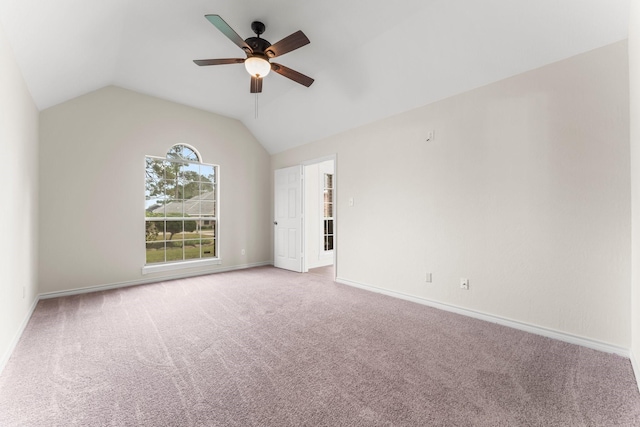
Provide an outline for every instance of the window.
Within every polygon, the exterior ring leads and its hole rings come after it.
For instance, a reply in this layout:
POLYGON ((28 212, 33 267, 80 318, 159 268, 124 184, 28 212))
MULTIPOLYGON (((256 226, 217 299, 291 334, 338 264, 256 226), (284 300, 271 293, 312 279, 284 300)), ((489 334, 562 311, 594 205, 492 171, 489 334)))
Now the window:
POLYGON ((333 174, 324 173, 324 191, 323 189, 324 204, 323 210, 324 214, 324 251, 329 251, 333 250, 334 241, 333 223, 334 225, 333 212, 333 174))
POLYGON ((192 147, 182 144, 171 147, 165 158, 146 156, 145 205, 145 230, 146 266, 175 263, 189 261, 218 259, 218 198, 219 174, 217 165, 202 163, 199 153, 192 147))

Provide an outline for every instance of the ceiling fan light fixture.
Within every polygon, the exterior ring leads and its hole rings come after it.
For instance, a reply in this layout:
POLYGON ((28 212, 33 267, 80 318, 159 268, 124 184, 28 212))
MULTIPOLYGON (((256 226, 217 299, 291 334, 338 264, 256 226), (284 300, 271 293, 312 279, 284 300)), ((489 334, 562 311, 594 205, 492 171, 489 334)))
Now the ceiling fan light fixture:
POLYGON ((244 61, 245 68, 250 75, 257 78, 262 78, 266 77, 269 73, 271 69, 271 64, 265 59, 257 56, 253 56, 248 58, 244 61))
POLYGON ((282 39, 274 44, 260 37, 266 28, 264 24, 258 21, 254 21, 251 26, 256 36, 243 39, 218 15, 209 14, 204 16, 223 34, 246 54, 246 59, 240 58, 228 58, 196 60, 192 61, 199 66, 234 64, 244 63, 245 68, 251 77, 250 93, 262 93, 263 78, 267 76, 271 70, 280 75, 306 87, 310 86, 315 80, 281 64, 271 63, 269 59, 279 57, 304 46, 310 43, 306 35, 299 30, 282 39))

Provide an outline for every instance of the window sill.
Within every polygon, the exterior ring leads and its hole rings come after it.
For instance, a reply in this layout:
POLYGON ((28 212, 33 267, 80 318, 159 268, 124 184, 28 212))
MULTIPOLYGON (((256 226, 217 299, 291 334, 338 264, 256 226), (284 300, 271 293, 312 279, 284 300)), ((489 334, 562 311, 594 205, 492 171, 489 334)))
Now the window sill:
POLYGON ((211 265, 220 265, 222 262, 220 258, 215 258, 213 259, 209 259, 201 260, 203 259, 188 261, 183 261, 168 263, 150 265, 146 265, 142 267, 142 275, 158 272, 170 271, 191 268, 206 266, 211 265))

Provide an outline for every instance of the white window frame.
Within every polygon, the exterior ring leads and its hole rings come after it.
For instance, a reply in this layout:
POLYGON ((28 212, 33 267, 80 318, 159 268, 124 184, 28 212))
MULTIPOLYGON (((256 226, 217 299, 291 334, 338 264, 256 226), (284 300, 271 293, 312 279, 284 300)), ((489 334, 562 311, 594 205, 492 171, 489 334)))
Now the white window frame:
MULTIPOLYGON (((153 156, 149 155, 145 156, 145 173, 147 168, 146 161, 148 158, 185 164, 197 164, 215 167, 215 183, 214 187, 215 195, 215 217, 180 217, 170 217, 174 220, 212 220, 216 222, 215 231, 215 247, 216 257, 161 262, 150 264, 146 264, 146 238, 143 242, 143 251, 145 264, 142 268, 142 274, 177 270, 214 265, 220 265, 222 262, 220 251, 220 180, 220 165, 203 162, 199 152, 191 145, 181 143, 172 146, 168 152, 177 145, 182 145, 192 150, 198 158, 198 162, 190 160, 153 156)), ((146 205, 144 211, 145 218, 145 224, 150 219, 146 215, 146 205)), ((143 198, 146 204, 146 180, 145 183, 145 190, 143 198)))
POLYGON ((321 256, 325 256, 333 254, 333 249, 335 246, 335 181, 334 183, 335 175, 333 171, 329 172, 320 170, 319 178, 321 189, 321 233, 320 252, 321 256), (325 175, 332 175, 332 185, 331 189, 332 191, 331 208, 333 216, 329 217, 325 217, 325 209, 324 191, 328 189, 325 186, 325 175), (325 248, 325 237, 326 237, 324 225, 327 220, 333 221, 332 228, 333 232, 331 235, 333 239, 332 244, 333 248, 327 251, 325 248))

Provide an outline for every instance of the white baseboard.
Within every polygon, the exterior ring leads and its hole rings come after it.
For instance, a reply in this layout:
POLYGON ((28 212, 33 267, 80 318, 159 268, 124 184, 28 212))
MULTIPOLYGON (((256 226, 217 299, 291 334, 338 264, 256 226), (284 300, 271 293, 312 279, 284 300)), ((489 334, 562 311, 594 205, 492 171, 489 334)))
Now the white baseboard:
POLYGON ((630 355, 630 359, 639 391, 640 391, 640 366, 637 361, 634 353, 631 350, 630 355))
MULTIPOLYGON (((398 298, 439 309, 498 324, 531 333, 604 352, 616 354, 630 359, 640 390, 640 367, 633 353, 628 349, 589 339, 524 323, 431 300, 356 282, 341 278, 336 278, 336 282, 346 285, 398 298)), ((39 294, 34 300, 28 312, 5 353, 0 359, 0 375, 11 356, 29 321, 36 307, 39 300, 65 296, 81 294, 157 282, 244 269, 272 265, 272 262, 261 262, 218 269, 211 271, 177 275, 168 277, 160 277, 95 286, 77 289, 39 294)))
MULTIPOLYGON (((406 300, 431 307, 490 322, 546 337, 604 352, 616 354, 630 359, 631 354, 629 349, 620 347, 594 340, 565 333, 521 322, 500 317, 431 300, 368 285, 341 278, 336 278, 336 282, 346 285, 406 300)), ((634 369, 636 373, 636 378, 640 378, 639 372, 634 364, 634 369)))
POLYGON ((1 375, 5 367, 17 345, 32 315, 36 307, 39 300, 39 296, 36 296, 30 308, 26 314, 21 324, 10 343, 5 353, 0 359, 0 373, 1 375))
POLYGON ((58 291, 40 294, 38 299, 47 299, 81 294, 108 290, 126 287, 180 279, 211 274, 264 266, 272 265, 271 261, 240 265, 220 268, 204 271, 200 271, 193 273, 185 273, 167 276, 156 277, 144 279, 107 284, 67 290, 63 291, 58 291))

